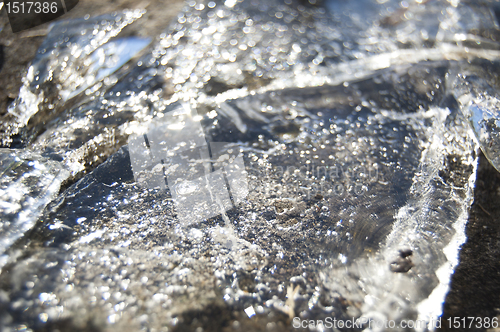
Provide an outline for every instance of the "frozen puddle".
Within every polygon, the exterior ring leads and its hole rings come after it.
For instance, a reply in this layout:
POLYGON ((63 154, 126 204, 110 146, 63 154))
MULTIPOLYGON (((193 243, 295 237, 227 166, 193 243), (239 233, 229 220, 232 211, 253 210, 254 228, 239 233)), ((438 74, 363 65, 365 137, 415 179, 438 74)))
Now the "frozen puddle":
POLYGON ((137 331, 170 330, 256 331, 292 329, 297 320, 323 320, 330 316, 343 321, 373 322, 357 327, 375 331, 387 321, 421 320, 416 330, 430 329, 440 313, 465 235, 464 230, 473 196, 479 143, 491 161, 497 164, 496 123, 496 80, 476 73, 495 72, 498 46, 493 37, 498 25, 491 8, 452 1, 361 1, 362 7, 334 1, 311 5, 288 1, 190 1, 166 31, 151 46, 148 39, 114 39, 124 27, 140 19, 143 11, 130 11, 56 25, 28 71, 20 96, 12 105, 0 136, 4 146, 18 140, 26 161, 7 149, 0 151, 1 232, 0 324, 4 329, 137 331), (32 196, 14 190, 12 180, 34 190, 32 196), (62 180, 74 182, 55 197, 62 180), (69 170, 57 177, 58 166, 69 170), (26 167, 26 176, 13 170, 26 167))
MULTIPOLYGON (((187 223, 179 222, 173 197, 165 190, 144 188, 135 182, 127 146, 70 188, 48 207, 42 218, 46 222, 35 230, 29 248, 39 248, 10 268, 13 278, 3 275, 11 303, 26 303, 18 306, 11 305, 5 315, 21 315, 35 324, 54 324, 58 326, 88 326, 89 322, 112 330, 169 327, 192 328, 206 324, 192 315, 212 319, 210 312, 216 310, 228 320, 218 324, 230 324, 245 331, 251 326, 266 326, 270 323, 278 329, 289 328, 293 317, 320 319, 333 316, 339 319, 363 318, 377 320, 419 318, 429 320, 439 315, 450 275, 456 265, 459 245, 465 240, 464 233, 475 176, 475 148, 467 124, 458 109, 431 105, 425 90, 413 97, 426 108, 412 108, 395 111, 391 101, 364 93, 364 86, 383 86, 388 96, 396 93, 399 84, 416 84, 408 76, 393 76, 389 70, 372 78, 345 86, 284 90, 228 101, 222 108, 231 111, 229 117, 216 110, 200 118, 208 142, 233 141, 233 148, 241 150, 246 168, 249 191, 245 201, 224 213, 212 218, 187 223), (40 293, 51 294, 52 300, 40 300, 40 293), (245 310, 250 307, 257 313, 249 318, 245 310), (244 132, 238 129, 239 120, 247 124, 244 132), (50 227, 59 223, 66 227, 50 227)), ((420 65, 430 81, 444 80, 440 66, 420 65)), ((440 101, 443 92, 430 88, 440 101)), ((181 128, 177 134, 186 137, 181 128)))

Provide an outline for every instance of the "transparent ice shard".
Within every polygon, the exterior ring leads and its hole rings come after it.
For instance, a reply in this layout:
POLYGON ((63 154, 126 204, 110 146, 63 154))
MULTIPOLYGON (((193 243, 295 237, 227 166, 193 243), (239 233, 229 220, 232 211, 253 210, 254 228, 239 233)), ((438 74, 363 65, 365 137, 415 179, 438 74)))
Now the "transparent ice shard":
POLYGON ((122 38, 110 41, 91 53, 89 57, 85 61, 86 71, 85 76, 74 77, 72 82, 65 82, 64 84, 69 87, 61 89, 60 93, 63 102, 76 96, 104 78, 110 75, 122 66, 143 49, 151 42, 151 38, 144 38, 131 37, 127 38, 122 38))
MULTIPOLYGON (((274 323, 288 329, 294 316, 321 319, 334 315, 339 319, 400 320, 419 317, 427 322, 439 315, 452 271, 457 262, 459 245, 465 240, 464 231, 475 178, 476 148, 464 116, 447 98, 444 84, 437 88, 436 82, 444 82, 447 67, 443 64, 421 64, 403 76, 387 71, 347 86, 288 89, 227 101, 228 105, 247 126, 243 133, 227 115, 208 113, 202 117, 201 124, 210 143, 232 138, 231 144, 211 147, 214 169, 211 188, 216 195, 221 194, 220 206, 230 202, 226 184, 218 186, 224 166, 216 163, 242 155, 249 192, 241 202, 224 213, 212 214, 214 206, 177 204, 166 191, 145 188, 135 181, 132 170, 130 150, 125 147, 58 197, 45 211, 35 232, 38 236, 25 239, 29 247, 43 244, 50 249, 24 257, 14 266, 15 274, 32 283, 36 292, 28 292, 4 275, 1 284, 16 290, 9 292, 9 300, 33 301, 37 293, 53 294, 58 301, 32 306, 27 310, 10 308, 3 314, 36 321, 35 326, 47 324, 35 318, 46 312, 52 325, 61 319, 51 312, 62 305, 69 325, 88 326, 90 318, 76 313, 101 311, 93 317, 96 325, 117 331, 125 326, 156 328, 164 324, 189 329, 207 325, 190 317, 193 310, 200 316, 212 320, 211 307, 228 314, 241 331, 274 323), (49 275, 63 282, 35 279, 45 269, 39 261, 59 262, 49 275), (179 208, 206 219, 180 221, 179 208), (416 92, 410 97, 402 98, 401 84, 416 92), (259 313, 250 319, 244 310, 251 306, 259 313), (378 93, 383 88, 392 99, 378 93), (252 105, 253 109, 238 107, 252 105)), ((203 185, 191 180, 176 182, 174 191, 193 200, 204 194, 203 185)), ((179 137, 188 137, 187 128, 179 126, 179 137)))
MULTIPOLYGON (((475 54, 477 47, 465 52, 461 42, 455 40, 456 35, 474 36, 474 31, 489 31, 492 37, 497 29, 494 21, 482 19, 480 25, 470 24, 463 26, 461 19, 468 13, 474 17, 483 17, 488 10, 483 7, 437 1, 410 1, 406 9, 399 0, 366 4, 362 16, 348 4, 340 5, 335 0, 319 6, 296 6, 289 2, 241 1, 228 6, 223 2, 191 2, 145 55, 117 81, 112 77, 103 85, 98 84, 77 102, 70 102, 61 109, 55 111, 54 120, 44 126, 43 134, 29 128, 20 130, 28 141, 36 137, 34 147, 41 152, 57 153, 71 166, 75 175, 93 168, 127 141, 128 135, 132 134, 155 114, 168 112, 173 102, 193 99, 224 111, 224 101, 248 95, 256 90, 265 91, 284 88, 342 84, 347 81, 369 77, 374 71, 398 65, 410 64, 431 60, 463 59, 475 54), (437 39, 437 29, 445 34, 437 39)), ((40 101, 33 96, 29 105, 37 105, 40 101)), ((10 128, 5 142, 12 139, 13 133, 10 128)), ((43 123, 32 118, 32 123, 43 123)), ((244 128, 246 124, 241 122, 239 127, 244 128)), ((493 52, 489 58, 499 55, 493 52)))
MULTIPOLYGON (((90 86, 97 82, 106 73, 102 71, 93 73, 92 61, 98 54, 92 55, 99 47, 107 43, 109 39, 117 35, 122 29, 142 16, 143 10, 127 10, 122 12, 91 18, 63 21, 52 24, 48 34, 38 51, 29 68, 18 97, 14 103, 9 106, 9 112, 12 116, 11 122, 3 128, 11 135, 19 133, 19 129, 27 125, 29 120, 38 123, 41 119, 32 119, 36 115, 46 121, 49 115, 68 98, 73 97, 72 93, 90 86)), ((8 137, 3 137, 5 146, 9 143, 8 137)), ((113 42, 115 46, 119 46, 117 42, 113 42)), ((121 59, 117 62, 122 62, 126 59, 121 59)))
MULTIPOLYGON (((56 115, 31 147, 63 158, 63 163, 76 166, 83 178, 63 192, 45 209, 33 231, 19 240, 23 255, 13 260, 8 273, 0 273, 0 324, 5 328, 61 329, 100 329, 114 331, 167 328, 180 331, 201 328, 252 330, 289 330, 293 316, 315 320, 333 316, 347 320, 354 318, 382 321, 421 318, 427 323, 439 315, 461 244, 465 241, 464 228, 472 198, 477 160, 477 147, 464 115, 458 109, 452 94, 463 104, 460 82, 455 88, 450 84, 457 75, 450 60, 497 57, 495 34, 498 29, 485 5, 454 1, 374 1, 360 9, 351 2, 328 2, 312 6, 291 1, 191 1, 155 45, 115 83, 97 88, 56 115), (199 124, 174 120, 179 101, 186 102, 199 114, 199 124), (208 181, 197 181, 206 169, 205 161, 210 165, 208 181), (179 134, 171 136, 162 126, 169 126, 179 134), (203 133, 205 140, 192 139, 193 133, 203 133), (179 154, 167 155, 172 148, 179 154)), ((497 83, 488 80, 488 85, 472 83, 481 90, 494 97, 497 83)))
POLYGON ((461 106, 462 110, 467 118, 484 154, 493 166, 500 171, 500 103, 496 73, 498 67, 498 63, 480 59, 469 63, 463 63, 455 68, 452 79, 454 89, 454 93, 461 106))
POLYGON ((61 163, 24 150, 18 150, 0 149, 0 270, 10 258, 6 252, 10 246, 32 228, 45 207, 57 194, 63 181, 69 176, 69 172, 61 163))

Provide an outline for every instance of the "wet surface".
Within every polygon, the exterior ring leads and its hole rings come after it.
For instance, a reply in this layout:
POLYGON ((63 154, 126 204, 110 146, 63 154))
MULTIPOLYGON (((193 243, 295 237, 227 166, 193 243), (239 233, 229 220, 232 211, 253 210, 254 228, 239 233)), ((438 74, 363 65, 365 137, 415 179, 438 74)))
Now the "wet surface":
MULTIPOLYGON (((497 202, 498 196, 498 187, 500 183, 500 175, 484 156, 481 155, 478 172, 478 179, 476 184, 474 202, 472 206, 466 233, 468 241, 463 245, 460 255, 460 263, 451 280, 451 287, 443 308, 443 320, 453 317, 497 317, 500 304, 498 294, 498 274, 500 270, 500 265, 496 263, 500 254, 498 243, 500 236, 500 230, 498 224, 500 213, 497 202)), ((473 326, 470 330, 486 330, 483 328, 477 328, 473 326)), ((444 325, 442 330, 452 330, 444 325)))
MULTIPOLYGON (((363 18, 348 4, 332 1, 314 5, 290 2, 211 2, 189 2, 171 26, 147 47, 142 27, 155 11, 133 10, 54 26, 47 36, 27 73, 20 92, 3 121, 2 145, 34 152, 70 171, 59 178, 60 194, 41 213, 25 218, 22 229, 3 249, 6 258, 0 276, 2 325, 13 329, 25 324, 36 330, 68 329, 125 330, 164 328, 175 330, 238 330, 290 330, 293 316, 309 319, 363 317, 374 320, 429 319, 439 315, 464 234, 474 188, 478 149, 467 123, 467 106, 459 74, 497 67, 495 62, 481 65, 495 56, 497 23, 489 7, 433 1, 405 3, 364 1, 366 14, 363 18), (147 148, 155 145, 150 131, 187 130, 183 121, 168 118, 181 109, 192 109, 209 145, 224 141, 226 151, 239 151, 244 161, 249 190, 244 200, 237 200, 235 191, 229 195, 236 207, 227 209, 222 199, 212 202, 222 210, 217 216, 198 220, 197 205, 182 219, 169 176, 159 188, 141 186, 131 162, 138 151, 130 148, 130 137, 144 135, 147 148), (135 50, 129 53, 118 51, 122 47, 135 50), (485 58, 479 65, 470 58, 485 58)), ((491 91, 467 75, 466 86, 494 96, 496 82, 488 80, 491 91)), ((452 316, 456 292, 450 292, 444 314, 452 316)), ((491 161, 496 151, 479 139, 491 161)), ((192 193, 193 182, 182 187, 183 194, 192 193)), ((13 185, 1 189, 12 198, 13 185)), ((169 154, 159 161, 168 169, 169 154)), ((214 162, 213 174, 225 168, 214 162)), ((464 280, 458 272, 454 280, 464 280)))

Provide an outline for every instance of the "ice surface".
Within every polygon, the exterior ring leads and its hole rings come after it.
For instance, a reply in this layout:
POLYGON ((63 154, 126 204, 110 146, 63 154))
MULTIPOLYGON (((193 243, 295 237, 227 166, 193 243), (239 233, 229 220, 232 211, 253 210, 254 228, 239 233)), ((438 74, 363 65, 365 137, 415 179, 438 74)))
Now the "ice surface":
MULTIPOLYGON (((192 320, 193 311, 203 314, 217 309, 239 323, 241 330, 247 330, 247 324, 289 326, 289 317, 321 319, 333 315, 347 319, 363 315, 372 319, 403 319, 420 315, 426 320, 438 313, 463 235, 475 172, 474 146, 465 121, 458 109, 432 105, 427 90, 413 96, 422 108, 399 104, 363 92, 367 86, 384 87, 388 95, 397 94, 397 87, 402 84, 413 90, 422 81, 389 71, 347 86, 284 90, 233 100, 226 104, 248 125, 243 133, 224 115, 205 115, 202 122, 210 141, 232 140, 243 152, 249 183, 249 195, 241 205, 218 217, 186 225, 177 218, 172 195, 159 189, 144 189, 134 180, 128 149, 124 148, 64 193, 47 209, 28 246, 46 248, 18 262, 11 275, 20 277, 6 280, 10 293, 9 302, 25 301, 22 316, 36 326, 86 326, 90 323, 114 329, 160 328, 164 324, 192 329, 204 323, 192 320), (398 259, 398 250, 412 250, 411 261, 414 266, 406 273, 396 273, 392 263, 398 259), (49 260, 59 282, 37 279, 49 260), (254 322, 245 318, 243 308, 255 307, 259 314, 254 322), (12 283, 21 279, 34 285, 29 291, 12 283), (41 293, 50 295, 54 300, 26 307, 30 303, 39 303, 41 293), (299 291, 292 300, 287 300, 290 284, 299 291), (418 306, 431 295, 431 306, 418 306), (262 118, 253 121, 247 116, 257 113, 262 118), (46 323, 38 318, 48 317, 46 323)), ((421 65, 414 71, 425 72, 428 83, 444 80, 445 69, 435 65, 421 65)), ((445 92, 431 87, 435 98, 442 101, 445 92)), ((11 306, 7 314, 15 317, 21 313, 11 306)))
MULTIPOLYGON (((450 276, 457 263, 474 187, 478 148, 474 133, 491 161, 496 162, 495 143, 485 149, 485 142, 495 134, 497 83, 492 74, 498 52, 498 24, 489 3, 478 4, 456 1, 362 1, 362 9, 350 2, 330 1, 316 4, 288 1, 226 1, 191 1, 145 55, 96 83, 57 86, 48 81, 35 88, 33 100, 19 98, 15 109, 18 114, 14 127, 26 137, 25 146, 46 158, 57 159, 72 171, 72 179, 82 178, 59 194, 45 209, 33 229, 18 240, 9 252, 10 263, 0 276, 0 323, 5 328, 129 331, 146 330, 291 330, 294 317, 318 320, 327 317, 380 321, 418 318, 428 322, 440 315, 450 276), (41 96, 58 102, 47 121, 41 121, 41 110, 51 107, 41 96), (69 99, 79 88, 85 91, 69 99)), ((83 52, 90 44, 96 56, 115 54, 124 41, 107 41, 106 27, 95 27, 97 41, 77 41, 74 52, 83 52)), ((58 79, 72 73, 84 81, 98 59, 92 58, 79 70, 79 60, 54 58, 73 68, 57 72, 58 79)), ((38 56, 31 67, 46 66, 44 56, 38 56)), ((113 71, 136 54, 132 52, 112 67, 113 71)), ((4 144, 13 138, 14 131, 3 134, 4 144)), ((46 42, 50 46, 57 37, 49 36, 46 42)), ((82 28, 74 21, 74 32, 82 28)))
MULTIPOLYGON (((20 129, 28 124, 28 121, 43 122, 61 106, 61 102, 73 96, 72 93, 83 90, 91 86, 104 76, 102 72, 97 72, 104 64, 99 64, 92 66, 99 54, 98 48, 115 36, 125 27, 137 19, 144 13, 140 10, 134 10, 91 18, 87 17, 77 20, 63 21, 52 24, 48 36, 38 51, 29 68, 17 99, 9 108, 9 113, 13 115, 11 121, 2 124, 2 145, 6 145, 12 142, 11 135, 19 134, 20 129)), ((30 135, 39 133, 28 132, 23 135, 26 144, 32 141, 30 135)), ((111 52, 105 47, 104 51, 111 57, 111 52)), ((43 129, 34 127, 29 129, 39 131, 43 129)), ((116 44, 114 48, 119 48, 116 44)))
POLYGON ((60 162, 43 157, 28 151, 18 150, 0 149, 0 270, 9 260, 9 256, 6 252, 16 240, 20 238, 33 227, 43 209, 58 193, 61 183, 68 178, 69 172, 60 162))
POLYGON ((469 121, 483 152, 493 166, 500 171, 500 99, 499 99, 497 78, 495 73, 499 63, 485 60, 463 63, 459 65, 455 73, 455 78, 454 85, 456 98, 460 103, 462 109, 469 121))

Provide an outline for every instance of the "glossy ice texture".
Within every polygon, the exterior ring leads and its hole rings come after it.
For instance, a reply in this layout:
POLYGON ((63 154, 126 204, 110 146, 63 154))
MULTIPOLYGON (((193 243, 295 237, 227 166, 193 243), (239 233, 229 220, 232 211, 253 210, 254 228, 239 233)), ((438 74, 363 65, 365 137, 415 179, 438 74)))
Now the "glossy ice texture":
MULTIPOLYGON (((430 320, 439 317, 451 274, 455 268, 473 195, 479 142, 490 160, 498 165, 497 83, 492 73, 497 67, 499 31, 492 3, 475 4, 464 1, 329 1, 314 3, 273 0, 225 1, 190 1, 165 32, 142 54, 148 40, 109 39, 142 15, 138 11, 56 25, 60 34, 51 33, 31 66, 19 97, 9 111, 12 115, 1 135, 4 146, 11 144, 37 156, 44 167, 58 163, 69 170, 60 194, 45 207, 52 192, 34 197, 28 232, 12 230, 3 221, 7 212, 2 204, 2 234, 7 264, 0 275, 0 324, 6 329, 26 327, 42 330, 171 331, 232 331, 291 330, 294 317, 317 320, 329 317, 378 321, 410 319, 430 320), (113 62, 104 61, 110 53, 119 56, 113 62), (183 109, 189 116, 177 116, 183 109)), ((2 193, 7 203, 18 197, 2 172, 2 193)), ((25 204, 13 219, 31 208, 25 204)), ((48 180, 36 172, 40 184, 48 180)))

